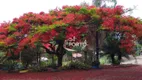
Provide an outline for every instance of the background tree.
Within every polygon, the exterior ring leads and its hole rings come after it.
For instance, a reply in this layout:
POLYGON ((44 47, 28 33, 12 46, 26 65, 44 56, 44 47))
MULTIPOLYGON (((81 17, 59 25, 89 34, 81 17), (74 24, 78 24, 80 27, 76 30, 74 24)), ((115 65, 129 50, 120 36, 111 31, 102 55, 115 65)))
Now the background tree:
POLYGON ((93 5, 95 5, 97 7, 107 7, 114 8, 116 6, 117 2, 117 0, 92 0, 93 5))

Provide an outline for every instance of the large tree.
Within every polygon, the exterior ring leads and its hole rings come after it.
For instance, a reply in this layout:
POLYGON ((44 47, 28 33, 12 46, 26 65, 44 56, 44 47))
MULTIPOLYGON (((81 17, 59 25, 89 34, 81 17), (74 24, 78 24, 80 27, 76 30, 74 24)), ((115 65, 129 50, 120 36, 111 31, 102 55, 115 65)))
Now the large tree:
MULTIPOLYGON (((75 42, 80 42, 85 40, 86 38, 85 34, 86 34, 88 30, 88 26, 90 26, 97 27, 93 29, 100 30, 104 30, 109 32, 113 32, 113 31, 122 33, 123 35, 123 39, 122 37, 120 41, 119 47, 128 53, 129 53, 133 50, 134 44, 133 46, 133 41, 138 37, 142 36, 141 31, 142 27, 142 24, 140 20, 129 16, 123 16, 124 11, 122 6, 117 6, 114 8, 98 8, 94 6, 63 6, 63 8, 61 9, 57 9, 53 10, 48 13, 41 12, 39 13, 34 13, 30 12, 23 15, 18 18, 14 18, 12 22, 10 23, 5 23, 1 24, 0 29, 0 43, 1 49, 6 49, 7 51, 7 55, 11 56, 12 55, 19 55, 19 53, 25 49, 25 46, 31 47, 39 49, 40 48, 44 48, 48 54, 55 54, 58 58, 58 66, 62 66, 62 60, 63 56, 66 52, 64 45, 65 40, 67 40, 71 39, 75 37, 75 42)), ((65 46, 69 48, 73 47, 74 46, 70 45, 69 46, 65 46)), ((90 40, 86 41, 89 42, 89 41, 90 40)))

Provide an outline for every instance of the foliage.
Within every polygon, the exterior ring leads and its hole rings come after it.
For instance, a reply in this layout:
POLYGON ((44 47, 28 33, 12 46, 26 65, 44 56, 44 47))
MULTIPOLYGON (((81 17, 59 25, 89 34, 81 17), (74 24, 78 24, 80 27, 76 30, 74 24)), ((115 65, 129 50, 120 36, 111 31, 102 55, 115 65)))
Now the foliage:
POLYGON ((137 42, 135 42, 135 46, 136 44, 135 49, 136 55, 140 55, 142 51, 142 45, 137 42))
POLYGON ((0 58, 5 56, 5 53, 4 52, 0 52, 0 58))
POLYGON ((106 53, 109 53, 109 54, 121 53, 121 49, 119 48, 119 45, 120 43, 119 43, 120 41, 119 41, 119 38, 116 38, 116 36, 112 34, 112 35, 107 35, 107 37, 106 40, 104 41, 104 46, 103 46, 103 49, 106 53), (112 36, 113 35, 113 36, 112 36), (110 45, 111 44, 111 45, 110 45))
POLYGON ((110 57, 110 55, 104 55, 106 56, 101 56, 100 61, 101 66, 102 65, 109 64, 110 63, 110 59, 107 57, 110 57))
POLYGON ((43 61, 41 61, 40 66, 41 67, 36 66, 32 66, 31 69, 31 71, 36 72, 43 72, 48 70, 47 67, 47 62, 43 61))
POLYGON ((32 61, 37 59, 34 58, 38 57, 35 55, 37 55, 36 50, 33 50, 36 48, 27 48, 29 47, 26 48, 22 51, 20 55, 21 59, 21 61, 24 67, 26 68, 30 65, 28 64, 32 64, 32 61))
MULTIPOLYGON (((76 42, 80 42, 85 40, 86 36, 82 36, 82 34, 86 34, 88 30, 88 26, 93 25, 95 30, 97 26, 97 30, 104 30, 110 32, 116 32, 120 33, 122 38, 120 39, 120 43, 117 48, 124 50, 127 54, 132 52, 135 45, 134 46, 134 41, 139 38, 142 37, 142 21, 136 18, 129 16, 125 16, 123 15, 125 12, 122 6, 117 6, 113 8, 98 8, 94 6, 90 6, 86 5, 87 6, 63 6, 62 9, 57 9, 53 10, 48 13, 41 12, 39 13, 35 13, 31 12, 23 14, 23 15, 18 18, 14 18, 12 22, 8 23, 2 23, 0 26, 0 48, 7 53, 7 56, 19 55, 20 52, 23 51, 25 46, 33 47, 33 48, 37 47, 37 46, 41 48, 41 47, 45 49, 47 53, 52 54, 54 54, 58 56, 59 66, 61 66, 61 64, 62 58, 66 51, 65 50, 63 46, 65 40, 71 38, 76 37, 76 42), (54 44, 50 43, 52 42, 56 42, 54 44), (36 44, 40 42, 40 45, 36 44)), ((67 47, 72 48, 72 45, 67 47)))
POLYGON ((1 64, 6 60, 5 55, 5 53, 4 52, 0 52, 0 64, 1 64))
POLYGON ((47 66, 50 67, 54 68, 57 67, 55 60, 56 62, 57 60, 57 56, 56 56, 52 54, 48 55, 48 57, 47 66))
POLYGON ((65 70, 69 69, 81 69, 86 70, 91 69, 91 66, 81 62, 77 61, 73 62, 72 61, 69 65, 65 65, 60 68, 65 70))
POLYGON ((107 59, 110 60, 111 59, 112 60, 111 63, 114 64, 120 64, 121 60, 122 55, 123 56, 127 58, 128 56, 127 52, 124 50, 120 48, 119 47, 120 41, 122 36, 118 33, 109 33, 107 36, 106 40, 104 41, 103 50, 104 51, 103 56, 107 56, 108 55, 107 59))
POLYGON ((41 64, 40 66, 42 67, 46 67, 47 65, 47 61, 41 61, 40 65, 41 64))
POLYGON ((17 71, 23 69, 23 67, 22 63, 21 63, 18 61, 9 60, 5 61, 5 63, 3 64, 3 68, 4 70, 13 71, 11 70, 17 71))

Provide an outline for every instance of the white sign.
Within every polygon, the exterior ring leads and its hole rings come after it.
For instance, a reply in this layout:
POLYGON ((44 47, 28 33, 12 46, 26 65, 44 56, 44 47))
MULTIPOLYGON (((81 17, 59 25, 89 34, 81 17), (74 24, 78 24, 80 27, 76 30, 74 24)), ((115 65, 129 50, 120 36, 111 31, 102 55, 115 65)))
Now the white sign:
POLYGON ((75 58, 80 57, 82 57, 82 54, 80 53, 74 53, 71 55, 75 58))
POLYGON ((76 39, 75 37, 71 38, 70 38, 66 40, 65 40, 64 44, 64 48, 69 51, 75 52, 76 50, 69 48, 66 47, 68 46, 77 47, 77 46, 81 47, 82 50, 85 49, 86 45, 87 47, 87 41, 86 40, 83 42, 76 42, 75 43, 76 39))

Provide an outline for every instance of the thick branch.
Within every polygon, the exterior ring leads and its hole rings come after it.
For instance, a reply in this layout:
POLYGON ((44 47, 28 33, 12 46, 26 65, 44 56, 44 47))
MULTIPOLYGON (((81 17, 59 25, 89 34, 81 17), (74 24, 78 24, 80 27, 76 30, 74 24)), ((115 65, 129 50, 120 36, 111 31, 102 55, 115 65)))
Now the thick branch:
POLYGON ((47 53, 51 54, 55 54, 57 53, 53 50, 50 50, 45 47, 46 46, 40 46, 45 49, 47 53))

